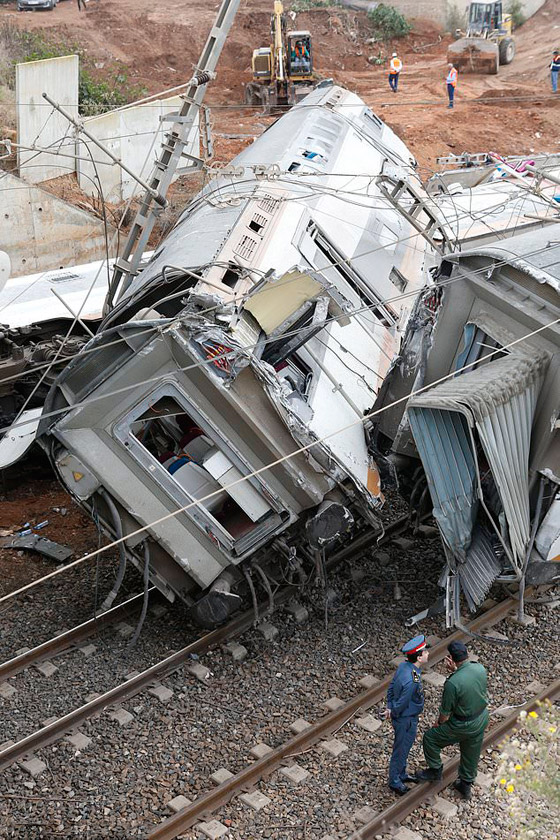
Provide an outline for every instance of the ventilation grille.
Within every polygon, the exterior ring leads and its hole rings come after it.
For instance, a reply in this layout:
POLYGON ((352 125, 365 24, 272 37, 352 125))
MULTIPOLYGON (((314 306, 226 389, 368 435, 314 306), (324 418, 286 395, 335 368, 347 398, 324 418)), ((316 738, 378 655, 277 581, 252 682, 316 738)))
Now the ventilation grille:
POLYGON ((254 254, 258 244, 256 240, 246 235, 244 235, 234 250, 237 255, 246 260, 250 260, 253 255, 254 254))
POLYGON ((267 194, 259 201, 257 206, 264 211, 268 213, 274 213, 280 203, 279 200, 274 198, 267 194))

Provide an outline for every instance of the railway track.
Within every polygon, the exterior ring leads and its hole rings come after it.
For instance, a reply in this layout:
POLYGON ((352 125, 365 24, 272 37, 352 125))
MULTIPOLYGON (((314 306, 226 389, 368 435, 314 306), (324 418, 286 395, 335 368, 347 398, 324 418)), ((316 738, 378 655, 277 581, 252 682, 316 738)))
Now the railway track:
MULTIPOLYGON (((221 807, 238 794, 254 786, 293 756, 302 753, 329 736, 359 713, 364 713, 374 705, 384 699, 392 673, 369 689, 354 696, 339 708, 331 712, 277 748, 271 751, 213 789, 202 795, 186 808, 166 820, 149 833, 149 840, 171 840, 203 820, 205 821, 221 807)), ((430 662, 432 666, 445 659, 448 644, 453 640, 462 640, 501 621, 516 605, 516 600, 508 598, 473 620, 465 628, 467 632, 458 630, 433 646, 430 652, 430 662)), ((387 810, 388 818, 380 816, 373 825, 371 833, 354 835, 358 837, 372 837, 387 830, 397 819, 400 813, 398 805, 403 808, 401 819, 429 794, 426 786, 420 786, 387 810), (406 801, 413 796, 420 797, 406 812, 406 801)), ((446 785, 454 779, 452 766, 445 774, 446 785)))
MULTIPOLYGON (((200 656, 210 649, 237 637, 250 628, 255 620, 255 611, 251 609, 240 615, 224 626, 205 635, 136 675, 25 737, 5 747, 0 753, 0 770, 5 769, 15 762, 32 756, 35 752, 74 731, 85 721, 111 706, 116 706, 172 673, 196 656, 200 656)), ((99 629, 119 620, 133 608, 143 596, 139 595, 95 619, 84 623, 0 665, 0 681, 4 681, 24 668, 37 663, 76 644, 99 629)), ((327 568, 331 570, 357 552, 365 549, 372 544, 382 545, 410 528, 410 517, 405 515, 383 529, 362 534, 348 546, 333 554, 327 561, 327 568)), ((294 597, 297 587, 285 586, 275 595, 275 604, 280 607, 294 597)), ((264 617, 267 613, 268 602, 259 605, 258 614, 264 617)))

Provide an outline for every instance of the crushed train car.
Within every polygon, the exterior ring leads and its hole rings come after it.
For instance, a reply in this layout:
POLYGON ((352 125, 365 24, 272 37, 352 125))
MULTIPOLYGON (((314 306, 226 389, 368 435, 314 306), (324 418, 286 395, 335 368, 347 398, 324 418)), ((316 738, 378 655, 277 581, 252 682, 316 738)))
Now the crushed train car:
POLYGON ((461 593, 471 611, 481 604, 494 581, 546 582, 560 579, 560 246, 548 227, 479 246, 444 259, 431 290, 421 296, 410 319, 401 352, 386 379, 374 410, 386 409, 373 418, 372 441, 388 474, 394 471, 401 487, 416 505, 429 493, 448 562, 440 582, 445 588, 448 623, 459 622, 461 593), (396 402, 411 393, 408 402, 396 402))
MULTIPOLYGON (((97 335, 57 379, 49 395, 40 427, 40 440, 65 486, 111 537, 130 534, 122 553, 136 564, 169 599, 184 598, 199 623, 210 625, 225 619, 245 599, 272 592, 277 579, 305 581, 328 543, 349 531, 353 522, 371 523, 382 500, 377 469, 362 422, 389 368, 418 290, 430 281, 430 270, 436 263, 434 246, 380 191, 398 185, 400 196, 425 196, 408 148, 353 93, 331 86, 318 89, 274 124, 196 197, 140 274, 121 288, 97 335)), ((440 230, 435 213, 424 211, 432 236, 440 230)))

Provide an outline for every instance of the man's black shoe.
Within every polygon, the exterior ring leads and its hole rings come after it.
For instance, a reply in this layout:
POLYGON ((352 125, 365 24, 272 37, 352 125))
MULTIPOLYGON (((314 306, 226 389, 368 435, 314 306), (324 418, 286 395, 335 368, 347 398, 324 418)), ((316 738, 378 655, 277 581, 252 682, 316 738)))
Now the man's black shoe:
POLYGON ((464 800, 470 800, 472 796, 472 784, 463 780, 459 778, 453 783, 452 787, 459 792, 459 793, 464 800))
POLYGON ((410 775, 408 774, 400 780, 404 783, 417 783, 418 779, 416 775, 410 775))
POLYGON ((403 795, 407 794, 410 790, 407 786, 403 784, 403 785, 399 787, 395 786, 389 785, 390 789, 399 795, 403 795))
POLYGON ((428 767, 419 771, 416 775, 416 779, 420 782, 429 781, 436 781, 442 779, 442 767, 436 769, 428 767))

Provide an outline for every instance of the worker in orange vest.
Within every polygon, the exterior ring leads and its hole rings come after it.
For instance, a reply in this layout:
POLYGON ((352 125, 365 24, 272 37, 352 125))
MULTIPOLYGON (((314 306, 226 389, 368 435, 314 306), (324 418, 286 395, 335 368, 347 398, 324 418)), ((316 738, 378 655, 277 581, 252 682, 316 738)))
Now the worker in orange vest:
POLYGON ((401 61, 398 57, 396 52, 393 52, 392 57, 390 61, 389 72, 388 81, 389 79, 389 84, 393 92, 397 92, 398 86, 399 75, 401 71, 403 66, 401 61))
POLYGON ((458 74, 457 70, 452 63, 448 63, 448 74, 446 80, 449 102, 448 108, 454 108, 454 97, 457 81, 458 74))

